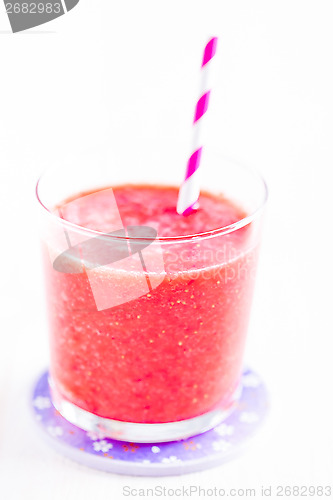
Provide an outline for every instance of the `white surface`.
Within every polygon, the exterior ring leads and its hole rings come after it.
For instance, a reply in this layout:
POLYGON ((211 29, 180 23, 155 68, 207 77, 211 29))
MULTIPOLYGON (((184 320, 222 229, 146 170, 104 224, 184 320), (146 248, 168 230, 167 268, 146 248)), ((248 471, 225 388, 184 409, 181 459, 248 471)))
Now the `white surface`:
POLYGON ((4 9, 0 6, 1 79, 0 84, 0 172, 1 236, 0 437, 0 497, 6 500, 121 498, 123 485, 138 488, 160 485, 170 488, 189 485, 224 488, 256 488, 259 497, 261 485, 318 485, 332 482, 333 457, 332 404, 332 188, 333 81, 332 62, 333 35, 332 26, 333 4, 329 1, 314 2, 297 0, 224 2, 220 0, 155 2, 83 0, 73 11, 50 24, 22 34, 11 35, 4 9), (226 154, 258 167, 269 182, 270 198, 246 359, 263 375, 271 391, 272 411, 264 431, 246 454, 224 466, 191 476, 157 479, 122 477, 86 469, 56 454, 41 441, 31 423, 27 404, 33 381, 47 363, 47 339, 33 186, 40 172, 50 163, 87 146, 107 142, 131 162, 152 146, 178 164, 181 173, 189 150, 193 104, 197 93, 202 45, 211 34, 220 36, 215 88, 206 129, 207 143, 219 143, 226 154))

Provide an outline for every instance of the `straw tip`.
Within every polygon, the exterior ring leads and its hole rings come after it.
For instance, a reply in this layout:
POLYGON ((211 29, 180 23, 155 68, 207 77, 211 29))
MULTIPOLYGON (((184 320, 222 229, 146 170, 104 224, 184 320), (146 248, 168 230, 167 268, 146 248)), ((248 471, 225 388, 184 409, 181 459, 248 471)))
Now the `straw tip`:
POLYGON ((189 207, 188 207, 185 209, 181 209, 177 207, 177 212, 178 214, 183 216, 186 217, 196 212, 199 208, 199 203, 197 202, 195 203, 189 207))
POLYGON ((216 47, 218 41, 218 37, 215 36, 210 38, 208 43, 210 43, 214 45, 216 47))

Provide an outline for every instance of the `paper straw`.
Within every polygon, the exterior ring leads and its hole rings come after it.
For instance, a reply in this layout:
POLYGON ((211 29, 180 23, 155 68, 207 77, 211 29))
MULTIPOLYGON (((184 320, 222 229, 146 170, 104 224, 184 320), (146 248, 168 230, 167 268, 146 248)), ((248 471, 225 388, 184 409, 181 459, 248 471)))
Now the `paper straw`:
POLYGON ((209 83, 209 74, 211 62, 216 53, 217 42, 218 38, 214 37, 210 39, 205 48, 201 68, 201 88, 200 97, 197 102, 194 116, 193 127, 193 144, 192 153, 187 164, 185 179, 180 188, 178 197, 177 210, 178 214, 186 216, 193 212, 199 207, 200 185, 198 176, 203 146, 201 142, 200 128, 204 116, 208 109, 211 90, 209 83))

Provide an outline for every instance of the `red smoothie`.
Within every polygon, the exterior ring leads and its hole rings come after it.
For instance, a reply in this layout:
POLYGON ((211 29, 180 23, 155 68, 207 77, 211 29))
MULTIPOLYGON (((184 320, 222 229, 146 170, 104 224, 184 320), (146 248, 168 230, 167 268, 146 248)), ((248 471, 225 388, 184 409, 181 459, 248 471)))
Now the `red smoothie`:
MULTIPOLYGON (((70 274, 59 272, 53 268, 49 258, 45 259, 48 307, 51 327, 51 361, 50 372, 58 393, 65 399, 81 408, 99 416, 122 421, 142 423, 160 423, 177 421, 195 417, 220 407, 227 408, 231 403, 241 375, 243 353, 253 288, 257 249, 251 242, 251 223, 229 234, 219 235, 212 230, 233 224, 246 216, 243 210, 223 197, 203 192, 200 197, 200 209, 188 217, 179 216, 176 212, 178 190, 173 187, 161 187, 125 185, 113 188, 123 225, 147 225, 156 229, 161 237, 165 272, 164 280, 158 287, 134 300, 103 310, 98 311, 86 273, 70 274), (187 238, 172 243, 162 238, 197 234, 212 231, 211 237, 187 238)), ((61 214, 64 219, 80 226, 98 231, 109 231, 112 215, 105 207, 106 190, 100 190, 92 197, 84 192, 61 204, 61 214), (75 199, 75 209, 69 202, 75 199)), ((135 277, 129 272, 118 274, 125 291, 135 277)), ((120 271, 106 271, 106 280, 114 274, 120 271)))

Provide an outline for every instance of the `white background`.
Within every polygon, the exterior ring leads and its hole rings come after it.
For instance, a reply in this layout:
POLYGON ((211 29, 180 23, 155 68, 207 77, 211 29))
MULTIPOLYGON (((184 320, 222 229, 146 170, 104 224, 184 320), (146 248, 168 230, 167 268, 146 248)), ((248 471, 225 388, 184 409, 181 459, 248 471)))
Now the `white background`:
POLYGON ((3 500, 121 498, 124 484, 136 488, 160 485, 171 487, 194 484, 227 488, 260 487, 264 485, 316 485, 332 483, 333 457, 332 364, 332 257, 333 69, 333 5, 331 1, 280 0, 196 1, 82 0, 72 12, 48 24, 25 33, 12 35, 3 5, 0 9, 0 171, 1 255, 0 300, 1 308, 0 359, 0 496, 3 500), (59 456, 40 439, 29 418, 28 399, 34 380, 48 364, 47 338, 34 192, 36 178, 49 163, 86 148, 107 144, 132 161, 153 146, 183 170, 185 157, 189 154, 194 103, 197 94, 202 47, 210 35, 220 36, 214 91, 205 131, 210 143, 218 144, 227 155, 260 168, 271 188, 246 360, 263 376, 271 392, 272 406, 269 420, 253 446, 242 456, 218 468, 193 475, 160 479, 121 477, 88 469, 59 456))

